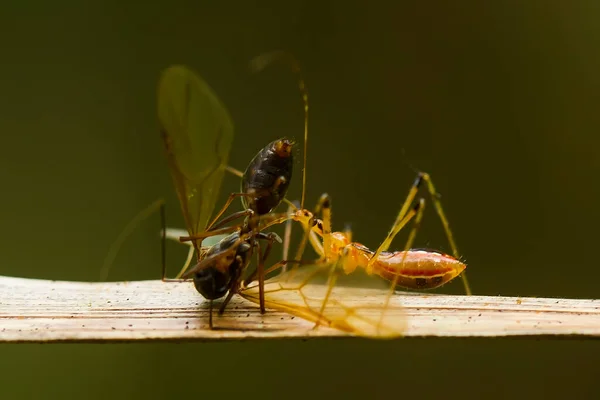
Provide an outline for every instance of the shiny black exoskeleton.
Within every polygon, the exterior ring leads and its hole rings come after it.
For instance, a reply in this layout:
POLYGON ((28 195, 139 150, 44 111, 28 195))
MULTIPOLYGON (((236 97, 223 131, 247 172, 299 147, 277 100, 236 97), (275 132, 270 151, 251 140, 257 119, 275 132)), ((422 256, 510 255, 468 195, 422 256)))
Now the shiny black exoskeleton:
POLYGON ((253 210, 259 215, 264 215, 268 213, 282 201, 286 194, 288 188, 291 181, 293 169, 293 156, 292 152, 293 144, 290 140, 284 138, 273 141, 263 148, 252 160, 244 173, 242 178, 241 191, 247 194, 242 200, 244 208, 253 210))
POLYGON ((204 258, 206 258, 225 251, 238 243, 236 251, 222 257, 216 257, 209 266, 200 270, 193 275, 193 279, 196 290, 204 297, 209 300, 214 300, 223 297, 239 280, 239 276, 248 264, 252 246, 246 241, 239 242, 240 236, 240 232, 234 232, 223 239, 208 250, 204 258))
MULTIPOLYGON (((258 271, 263 271, 263 266, 277 234, 260 232, 256 220, 250 218, 236 231, 230 234, 199 257, 199 263, 182 277, 192 277, 197 291, 208 300, 218 299, 229 293, 220 310, 220 313, 237 289, 242 274, 245 270, 256 247, 260 250, 257 240, 265 240, 270 241, 264 253, 259 255, 258 271), (244 235, 244 240, 239 239, 244 235)), ((261 216, 268 214, 284 199, 292 177, 293 166, 292 141, 282 138, 269 143, 252 159, 242 177, 243 206, 245 210, 229 215, 211 228, 216 231, 224 224, 242 216, 256 215, 261 216)), ((264 299, 261 285, 261 312, 264 312, 264 299)), ((264 273, 258 273, 258 281, 264 281, 264 273)), ((227 207, 230 201, 241 194, 233 194, 223 210, 227 207)))

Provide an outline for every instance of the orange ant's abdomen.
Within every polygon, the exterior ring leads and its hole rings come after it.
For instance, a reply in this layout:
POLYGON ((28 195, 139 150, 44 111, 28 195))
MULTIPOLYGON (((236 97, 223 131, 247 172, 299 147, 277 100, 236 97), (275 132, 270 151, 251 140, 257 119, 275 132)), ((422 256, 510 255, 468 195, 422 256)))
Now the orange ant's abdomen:
POLYGON ((401 251, 389 253, 383 253, 378 257, 373 266, 373 272, 390 281, 397 279, 397 286, 412 289, 433 289, 441 286, 461 274, 466 267, 466 265, 452 256, 432 251, 422 250, 409 250, 404 258, 405 252, 401 251))

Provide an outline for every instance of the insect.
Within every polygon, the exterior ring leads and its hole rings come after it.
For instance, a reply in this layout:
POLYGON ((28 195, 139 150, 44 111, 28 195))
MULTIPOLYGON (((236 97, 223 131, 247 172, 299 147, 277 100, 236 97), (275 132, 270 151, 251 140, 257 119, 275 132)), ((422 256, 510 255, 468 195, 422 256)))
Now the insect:
MULTIPOLYGON (((402 308, 395 304, 390 308, 391 295, 397 286, 420 289, 437 287, 453 279, 464 271, 465 265, 458 258, 458 253, 448 223, 429 175, 420 173, 412 186, 389 234, 375 252, 358 243, 352 242, 351 232, 331 232, 331 200, 328 195, 322 195, 314 214, 300 206, 290 214, 274 223, 289 220, 299 222, 307 232, 294 260, 284 260, 270 268, 267 273, 292 263, 299 263, 307 239, 320 256, 318 260, 283 273, 264 283, 248 278, 238 290, 239 295, 262 305, 261 297, 265 296, 267 306, 285 311, 316 322, 315 327, 323 324, 367 336, 380 337, 401 335, 405 325, 402 308), (416 250, 411 248, 422 218, 425 202, 422 197, 413 205, 419 189, 424 182, 427 186, 437 212, 441 219, 455 256, 451 256, 435 251, 416 250), (340 269, 349 275, 360 266, 370 274, 377 274, 391 283, 388 290, 371 290, 368 304, 356 305, 350 304, 351 298, 362 292, 361 289, 344 287, 336 284, 340 269), (403 251, 390 253, 386 251, 397 233, 414 218, 414 224, 403 251), (319 277, 326 279, 327 285, 315 284, 319 277)), ((305 136, 307 121, 307 97, 305 92, 305 136)), ((470 293, 466 279, 463 274, 465 289, 470 293)), ((305 177, 303 183, 303 200, 305 191, 305 177)), ((300 88, 305 88, 301 80, 300 88)))
MULTIPOLYGON (((374 273, 401 287, 411 289, 434 289, 461 275, 466 294, 472 294, 464 271, 467 266, 460 261, 459 253, 447 219, 432 180, 427 173, 419 172, 416 177, 389 233, 375 252, 358 243, 352 242, 352 236, 349 228, 344 232, 331 232, 331 200, 329 194, 322 195, 315 209, 315 215, 320 214, 322 220, 316 220, 311 213, 303 208, 306 180, 304 175, 303 184, 303 198, 299 209, 291 215, 292 219, 301 223, 306 231, 311 230, 323 239, 320 243, 312 234, 310 241, 322 262, 341 262, 346 273, 350 273, 360 266, 370 274, 374 273), (407 249, 403 251, 387 252, 394 238, 411 218, 416 218, 415 225, 408 240, 411 247, 421 221, 425 200, 422 196, 414 205, 411 212, 410 208, 417 198, 418 191, 425 184, 435 209, 440 219, 452 251, 452 256, 433 250, 407 249)), ((308 109, 308 104, 304 81, 300 76, 300 86, 305 104, 305 115, 308 109)), ((264 64, 282 56, 278 52, 265 55, 261 59, 264 64)), ((291 65, 295 72, 300 72, 297 62, 292 58, 291 65)), ((304 249, 301 243, 296 260, 300 257, 304 249)), ((305 145, 307 141, 307 124, 305 120, 305 145)))
MULTIPOLYGON (((344 232, 331 232, 331 198, 326 194, 322 195, 313 213, 303 209, 297 209, 290 217, 301 224, 310 233, 308 237, 313 248, 320 257, 308 268, 304 267, 299 280, 294 278, 297 272, 297 268, 269 281, 270 291, 266 289, 271 307, 283 309, 315 320, 317 326, 324 320, 329 325, 338 327, 368 335, 381 336, 398 334, 398 321, 384 317, 392 294, 398 286, 411 289, 434 289, 461 275, 466 292, 469 296, 471 292, 464 270, 467 266, 460 260, 457 247, 434 185, 429 175, 421 172, 414 181, 390 231, 379 247, 374 251, 356 242, 352 242, 352 234, 349 229, 344 232), (365 318, 361 328, 349 326, 349 320, 357 316, 358 309, 354 307, 341 307, 346 310, 341 312, 340 308, 344 300, 339 298, 334 302, 338 307, 337 312, 332 315, 326 313, 327 304, 331 301, 339 270, 343 270, 347 276, 358 268, 362 268, 369 274, 375 274, 391 282, 390 289, 382 299, 381 312, 377 324, 364 324, 365 318), (411 249, 422 219, 426 199, 421 197, 415 202, 419 189, 425 184, 451 247, 453 256, 432 250, 411 249), (326 291, 319 296, 313 298, 312 305, 309 297, 302 292, 310 287, 315 287, 309 283, 324 271, 328 271, 326 291), (414 224, 403 251, 387 252, 396 235, 414 218, 414 224), (387 334, 381 325, 385 323, 388 327, 387 334), (323 299, 319 307, 314 307, 318 303, 318 298, 323 299), (321 219, 314 218, 320 214, 321 219), (321 237, 320 242, 315 236, 321 237)), ((240 291, 241 295, 251 300, 256 301, 251 284, 240 291)), ((299 260, 304 249, 302 242, 295 260, 299 260)), ((279 265, 286 265, 289 260, 283 260, 279 265)))
MULTIPOLYGON (((264 263, 270 252, 274 241, 280 240, 276 234, 260 232, 269 225, 263 226, 264 221, 275 216, 270 213, 284 199, 291 180, 293 168, 293 142, 283 137, 268 144, 255 156, 242 176, 241 192, 231 194, 227 202, 211 222, 207 223, 214 206, 214 202, 226 165, 233 134, 233 125, 227 112, 207 84, 185 67, 178 66, 166 69, 159 82, 158 100, 159 119, 169 165, 185 218, 189 236, 179 238, 192 243, 198 263, 186 272, 188 262, 177 276, 185 279, 192 278, 196 289, 206 298, 211 301, 220 298, 228 294, 220 309, 221 314, 237 288, 256 247, 258 261, 257 274, 260 283, 264 282, 264 263), (244 210, 232 214, 217 222, 236 197, 241 197, 244 210), (200 246, 205 238, 226 233, 230 234, 209 248, 200 246), (245 216, 244 224, 222 227, 227 223, 245 216), (267 248, 262 252, 259 240, 268 240, 267 248), (208 157, 204 154, 211 151, 216 154, 208 157)), ((265 312, 264 295, 260 295, 261 312, 265 312)))
MULTIPOLYGON (((210 223, 206 223, 214 206, 214 194, 222 178, 233 133, 232 123, 227 112, 207 85, 190 71, 181 66, 168 68, 163 74, 159 83, 159 120, 170 167, 185 218, 189 236, 181 237, 180 241, 191 241, 199 262, 187 272, 187 264, 177 276, 184 279, 192 278, 196 288, 204 297, 212 301, 228 294, 220 309, 221 314, 234 293, 256 247, 258 263, 257 272, 259 287, 263 288, 264 276, 264 263, 278 237, 274 234, 260 232, 270 226, 264 222, 279 216, 270 212, 284 200, 292 177, 293 165, 293 142, 283 137, 268 144, 255 156, 242 175, 241 192, 231 194, 225 204, 210 223), (241 197, 244 210, 232 214, 217 222, 236 197, 241 197), (202 240, 208 237, 226 233, 230 235, 208 248, 201 247, 202 240), (245 216, 244 224, 222 227, 227 223, 245 216), (207 122, 197 120, 197 114, 201 112, 212 115, 207 122), (218 157, 206 157, 202 160, 195 159, 212 150, 218 157), (259 243, 261 239, 269 242, 263 254, 259 243), (202 198, 206 196, 210 196, 206 206, 202 198), (190 151, 189 144, 196 145, 197 149, 190 151), (206 195, 207 188, 212 191, 206 195)), ((260 294, 261 312, 265 312, 264 295, 260 294)))
MULTIPOLYGON (((360 335, 372 337, 390 337, 401 336, 405 327, 404 312, 397 302, 391 307, 390 301, 397 286, 413 289, 431 289, 441 286, 464 272, 466 265, 455 257, 431 250, 411 249, 423 215, 425 200, 421 197, 411 208, 404 205, 411 205, 422 182, 426 182, 433 187, 428 175, 421 173, 417 178, 389 234, 377 250, 373 251, 358 243, 351 241, 351 232, 331 232, 331 202, 328 195, 322 196, 316 209, 324 219, 316 219, 308 210, 297 210, 291 217, 320 237, 321 241, 310 240, 314 249, 320 255, 319 259, 306 266, 297 267, 272 279, 265 284, 265 294, 268 307, 283 310, 313 321, 316 329, 319 325, 326 325, 360 335), (375 274, 390 282, 389 290, 373 290, 365 292, 355 288, 346 288, 336 284, 340 274, 349 276, 358 268, 362 268, 369 274, 375 274), (412 219, 414 223, 403 251, 391 252, 385 251, 397 233, 408 224, 412 219), (352 299, 370 299, 362 304, 352 304, 352 299), (314 285, 319 278, 327 280, 325 285, 314 285)), ((252 283, 239 292, 244 297, 256 303, 256 288, 252 283)), ((434 190, 431 197, 437 200, 434 190)), ((279 265, 284 265, 288 262, 284 260, 279 265)), ((466 280, 465 287, 469 290, 466 280)))
MULTIPOLYGON (((264 263, 273 245, 274 235, 258 233, 269 226, 285 219, 281 214, 272 214, 272 210, 285 200, 285 195, 291 181, 293 169, 293 142, 285 138, 281 138, 270 143, 257 153, 243 173, 238 172, 232 168, 227 169, 241 177, 241 192, 230 194, 228 199, 204 232, 180 238, 181 241, 201 239, 208 234, 239 229, 239 236, 236 240, 224 243, 220 251, 215 250, 205 254, 208 257, 197 264, 184 274, 182 278, 194 277, 195 281, 206 274, 205 270, 214 270, 211 259, 223 259, 222 253, 227 252, 228 256, 240 260, 230 264, 238 270, 246 269, 249 259, 246 253, 250 253, 257 247, 257 264, 256 273, 251 277, 259 279, 259 301, 261 312, 265 312, 263 287, 265 278, 264 263), (238 196, 242 200, 243 210, 232 214, 215 223, 238 196), (241 217, 246 217, 244 224, 221 228, 223 225, 241 217), (255 239, 269 239, 266 251, 262 254, 260 243, 255 239), (233 252, 238 246, 244 255, 233 252), (267 221, 266 225, 260 224, 267 221), (237 264, 242 265, 238 269, 237 264)), ((276 58, 285 58, 288 54, 281 52, 273 52, 256 58, 251 65, 256 72, 276 58)), ((305 118, 304 141, 306 156, 308 110, 307 95, 302 79, 299 85, 304 103, 305 118)), ((229 295, 221 307, 220 312, 235 292, 240 276, 236 275, 238 279, 233 279, 229 291, 229 295)), ((304 157, 303 180, 306 181, 306 157, 304 157)), ((301 205, 303 207, 305 194, 303 185, 301 205)))
MULTIPOLYGON (((294 143, 283 137, 270 143, 258 152, 242 175, 241 193, 231 193, 225 204, 208 227, 207 232, 218 230, 222 232, 231 229, 237 229, 235 225, 222 229, 218 229, 225 224, 241 217, 246 217, 245 222, 240 226, 237 241, 227 242, 227 246, 233 250, 239 243, 238 254, 234 255, 244 261, 239 269, 245 269, 249 260, 239 252, 251 254, 254 248, 257 248, 258 265, 257 270, 259 281, 264 283, 264 262, 272 247, 274 236, 259 233, 263 228, 260 223, 262 216, 271 217, 270 212, 281 203, 285 196, 291 180, 293 169, 293 156, 292 149, 294 143), (244 210, 233 213, 216 224, 217 221, 236 197, 241 197, 244 210), (255 239, 269 239, 268 247, 263 255, 259 242, 255 239), (241 235, 246 235, 243 239, 241 235)), ((195 282, 214 267, 208 267, 208 261, 196 264, 190 271, 184 273, 183 278, 194 277, 195 282)), ((208 257, 226 251, 226 243, 222 243, 220 251, 206 253, 208 257)), ((203 234, 180 238, 185 241, 193 240, 207 234, 203 234)), ((261 295, 261 312, 265 313, 264 302, 264 296, 261 295)), ((235 292, 236 279, 230 288, 230 294, 235 292)))
POLYGON ((368 274, 376 274, 398 286, 409 289, 431 289, 438 288, 461 274, 466 293, 470 295, 471 291, 464 273, 466 266, 460 259, 454 239, 434 186, 429 175, 425 173, 419 173, 413 184, 389 233, 375 252, 361 244, 353 241, 350 229, 343 232, 331 232, 331 200, 328 194, 322 195, 315 210, 323 217, 315 221, 311 212, 304 210, 295 213, 293 219, 308 227, 309 221, 314 220, 312 229, 322 240, 322 244, 312 239, 313 248, 321 257, 321 262, 339 262, 347 274, 351 273, 357 268, 364 268, 368 274), (425 203, 425 198, 420 198, 410 210, 419 189, 425 182, 453 252, 453 256, 429 249, 410 249, 421 221, 425 203), (409 236, 409 248, 403 251, 387 252, 388 248, 397 234, 414 217, 415 225, 409 236))
MULTIPOLYGON (((209 86, 190 69, 182 65, 174 65, 164 70, 158 82, 158 116, 161 134, 170 170, 186 223, 187 237, 179 237, 183 241, 188 241, 192 245, 185 264, 174 279, 166 279, 165 238, 174 232, 163 229, 162 281, 179 281, 192 277, 197 290, 210 301, 220 298, 229 293, 220 310, 222 311, 234 293, 243 272, 247 267, 253 252, 257 248, 259 279, 264 280, 263 268, 264 260, 269 254, 274 241, 282 241, 275 233, 263 233, 263 222, 274 217, 269 214, 284 198, 293 173, 293 142, 285 138, 277 139, 266 146, 253 158, 244 174, 226 166, 233 138, 233 124, 227 110, 209 86), (209 219, 214 209, 225 169, 242 177, 242 192, 232 194, 226 204, 209 224, 209 219), (245 209, 216 222, 236 197, 241 197, 245 209), (225 227, 222 226, 240 217, 246 217, 244 223, 225 227), (191 270, 187 271, 195 254, 198 262, 191 270), (259 240, 268 241, 265 251, 261 251, 259 240), (203 240, 208 238, 211 244, 203 246, 203 240)), ((101 280, 105 280, 118 250, 126 238, 141 221, 159 209, 164 228, 164 200, 157 200, 137 215, 126 227, 111 247, 101 269, 101 280)), ((212 327, 212 311, 210 321, 212 327)))

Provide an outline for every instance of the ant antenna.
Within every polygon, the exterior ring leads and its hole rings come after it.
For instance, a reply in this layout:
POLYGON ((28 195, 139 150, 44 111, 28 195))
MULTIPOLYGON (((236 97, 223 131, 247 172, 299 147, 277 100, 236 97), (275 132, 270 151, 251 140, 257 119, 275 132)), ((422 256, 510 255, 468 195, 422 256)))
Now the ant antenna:
POLYGON ((297 60, 289 53, 282 51, 275 51, 256 56, 250 63, 250 69, 254 72, 259 72, 272 62, 278 59, 284 59, 290 63, 292 71, 298 75, 298 85, 301 93, 304 106, 304 132, 303 181, 300 208, 303 209, 305 204, 306 182, 307 154, 308 126, 308 91, 304 80, 302 76, 300 66, 297 60))
POLYGON ((401 159, 404 164, 416 174, 422 172, 422 171, 415 167, 413 163, 408 159, 405 148, 401 148, 401 159))

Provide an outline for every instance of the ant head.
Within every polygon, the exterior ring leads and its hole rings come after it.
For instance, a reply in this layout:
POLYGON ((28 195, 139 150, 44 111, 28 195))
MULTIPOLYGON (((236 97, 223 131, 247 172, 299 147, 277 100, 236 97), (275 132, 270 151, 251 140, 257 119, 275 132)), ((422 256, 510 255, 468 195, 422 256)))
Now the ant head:
POLYGON ((314 216, 311 212, 305 209, 297 209, 292 215, 292 219, 296 221, 301 223, 303 226, 312 227, 317 223, 317 221, 314 216))

